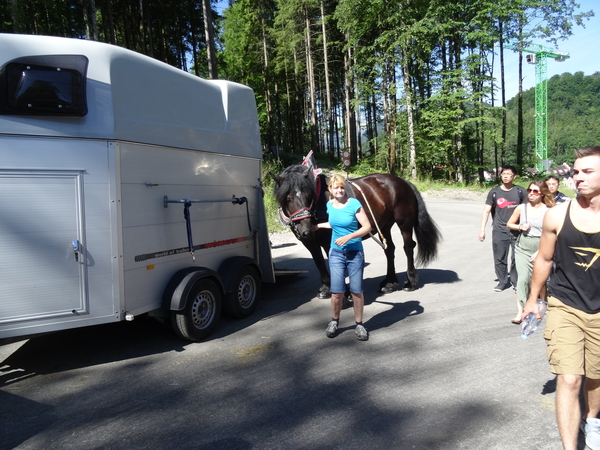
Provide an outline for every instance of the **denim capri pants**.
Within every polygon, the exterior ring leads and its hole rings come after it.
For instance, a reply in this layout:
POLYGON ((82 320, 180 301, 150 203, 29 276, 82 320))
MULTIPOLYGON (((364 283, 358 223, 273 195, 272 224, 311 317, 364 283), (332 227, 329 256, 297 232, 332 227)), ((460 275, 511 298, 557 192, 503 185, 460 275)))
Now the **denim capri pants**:
POLYGON ((358 250, 344 251, 333 248, 329 250, 329 262, 331 282, 330 285, 330 291, 333 293, 342 293, 346 292, 346 286, 345 279, 347 275, 350 280, 350 292, 358 294, 363 293, 364 252, 362 249, 358 250))

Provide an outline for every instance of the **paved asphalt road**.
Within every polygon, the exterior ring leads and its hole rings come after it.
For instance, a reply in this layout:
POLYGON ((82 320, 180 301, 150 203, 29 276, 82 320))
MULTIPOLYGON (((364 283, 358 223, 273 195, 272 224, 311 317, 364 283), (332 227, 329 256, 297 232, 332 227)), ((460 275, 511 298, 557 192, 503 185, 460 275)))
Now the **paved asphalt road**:
MULTIPOLYGON (((371 334, 369 342, 359 342, 354 336, 351 310, 343 310, 340 335, 330 340, 323 334, 330 316, 329 301, 314 298, 319 281, 307 251, 293 239, 273 246, 277 267, 308 270, 308 274, 278 280, 276 285, 263 286, 262 301, 253 317, 239 321, 223 318, 214 334, 204 343, 188 343, 177 338, 171 330, 151 319, 60 332, 16 343, 0 345, 0 449, 240 449, 561 449, 554 413, 555 382, 545 358, 545 346, 540 329, 528 341, 520 338, 518 326, 509 323, 515 312, 515 295, 511 290, 496 294, 491 252, 491 234, 484 244, 477 239, 482 203, 427 200, 429 210, 444 235, 438 260, 420 271, 420 288, 414 292, 396 292, 382 297, 376 293, 385 265, 383 251, 372 241, 365 242, 367 262, 365 324, 371 334)), ((403 281, 406 266, 400 243, 396 271, 403 281)))

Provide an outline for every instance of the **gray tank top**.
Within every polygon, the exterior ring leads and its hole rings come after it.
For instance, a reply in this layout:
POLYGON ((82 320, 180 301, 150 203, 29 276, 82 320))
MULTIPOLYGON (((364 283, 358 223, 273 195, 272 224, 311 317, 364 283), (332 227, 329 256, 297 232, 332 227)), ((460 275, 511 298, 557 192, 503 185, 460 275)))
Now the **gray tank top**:
POLYGON ((529 223, 531 228, 525 232, 523 232, 523 235, 531 237, 541 237, 542 231, 543 220, 548 208, 545 204, 541 209, 541 214, 533 208, 529 208, 529 203, 523 203, 523 212, 520 216, 520 224, 529 223), (532 217, 535 215, 537 217, 532 217))

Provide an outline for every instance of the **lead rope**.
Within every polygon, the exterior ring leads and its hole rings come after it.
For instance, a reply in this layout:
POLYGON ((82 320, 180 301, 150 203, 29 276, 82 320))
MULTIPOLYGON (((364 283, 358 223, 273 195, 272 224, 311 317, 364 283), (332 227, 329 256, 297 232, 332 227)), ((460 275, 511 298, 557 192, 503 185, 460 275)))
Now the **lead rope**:
POLYGON ((387 249, 387 242, 385 238, 382 234, 371 208, 369 203, 361 188, 357 184, 352 181, 348 182, 357 189, 363 196, 363 198, 368 208, 375 223, 379 235, 379 239, 369 230, 369 236, 385 250, 387 249))
POLYGON ((186 221, 186 225, 188 242, 189 252, 192 256, 193 262, 195 265, 195 260, 193 240, 192 233, 191 225, 190 214, 189 208, 191 207, 192 203, 190 199, 184 199, 184 217, 186 221))

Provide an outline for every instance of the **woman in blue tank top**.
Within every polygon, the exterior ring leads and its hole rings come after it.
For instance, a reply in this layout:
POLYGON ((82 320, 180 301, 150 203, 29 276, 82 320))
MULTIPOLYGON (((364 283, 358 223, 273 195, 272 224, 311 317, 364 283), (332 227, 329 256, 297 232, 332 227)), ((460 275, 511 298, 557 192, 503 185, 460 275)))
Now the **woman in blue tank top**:
POLYGON ((332 318, 327 327, 326 336, 332 338, 336 336, 342 307, 343 298, 346 288, 345 279, 348 275, 350 282, 350 290, 352 294, 354 314, 356 324, 355 333, 358 339, 364 341, 368 340, 369 335, 362 322, 363 318, 364 300, 362 281, 364 266, 364 253, 361 239, 371 230, 371 224, 360 202, 354 198, 349 198, 346 192, 346 181, 342 176, 336 174, 331 177, 328 185, 332 198, 327 205, 329 222, 317 224, 315 228, 332 228, 332 239, 329 254, 329 262, 331 281, 330 289, 332 294, 331 301, 332 318))
POLYGON ((515 261, 518 277, 516 289, 517 295, 517 315, 511 322, 517 324, 521 323, 522 310, 528 297, 531 286, 531 280, 535 258, 538 252, 544 216, 548 208, 554 206, 553 196, 544 180, 536 180, 531 182, 527 190, 527 201, 516 208, 507 223, 509 229, 520 232, 515 249, 515 261))

